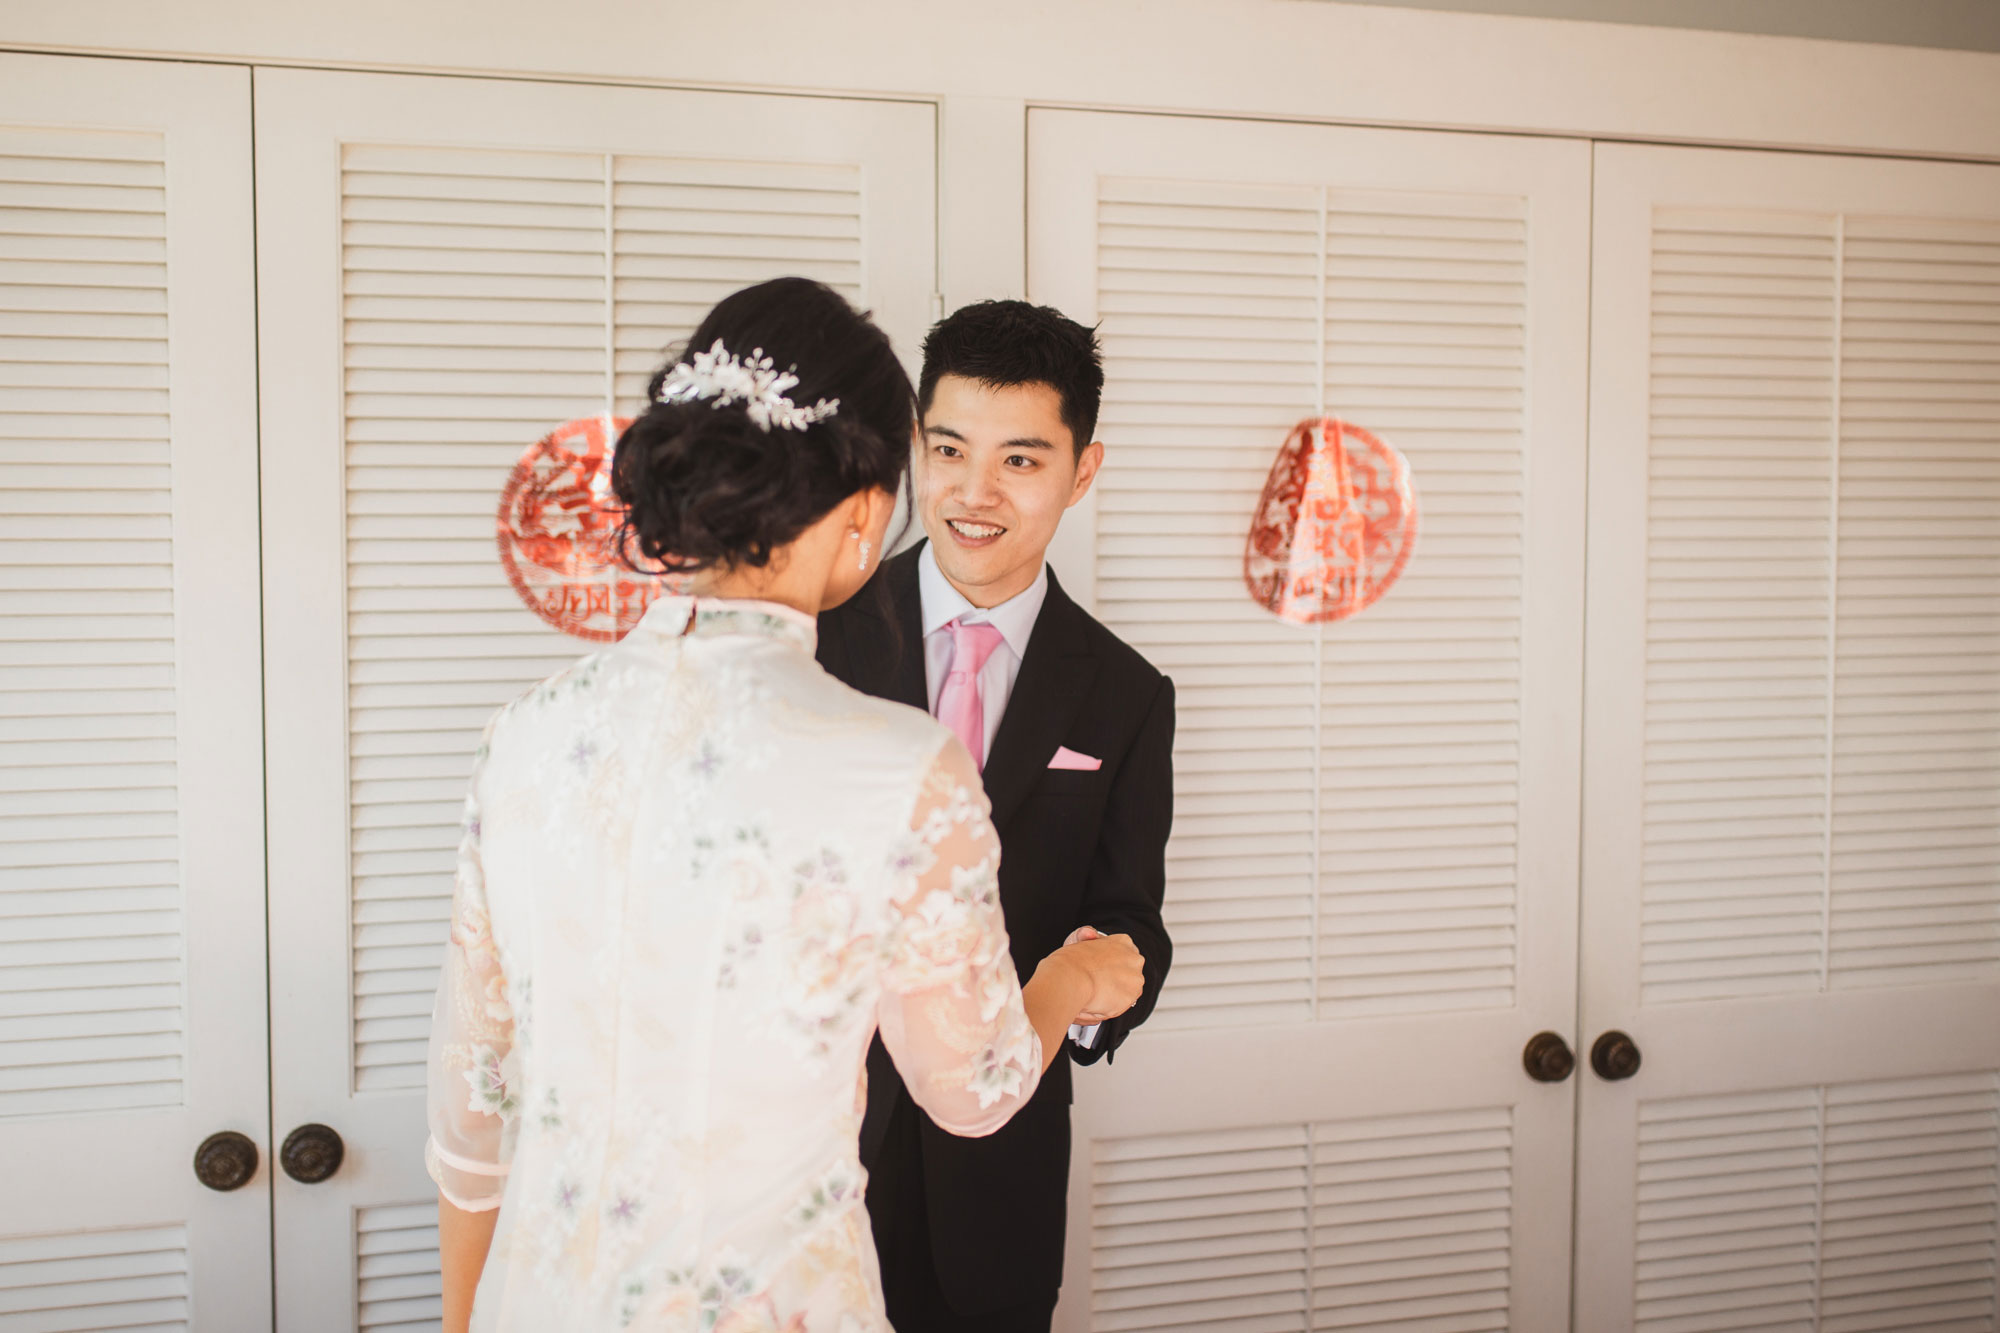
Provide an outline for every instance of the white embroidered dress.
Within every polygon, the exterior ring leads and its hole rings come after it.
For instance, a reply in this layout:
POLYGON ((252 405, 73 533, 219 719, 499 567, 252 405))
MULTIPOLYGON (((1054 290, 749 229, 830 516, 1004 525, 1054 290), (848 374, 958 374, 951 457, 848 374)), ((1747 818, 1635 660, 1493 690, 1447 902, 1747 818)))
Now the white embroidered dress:
POLYGON ((1041 1044, 1026 1018, 997 900, 998 847, 978 773, 956 738, 918 711, 853 692, 815 664, 811 618, 767 603, 669 598, 656 603, 621 644, 585 658, 507 707, 491 722, 471 782, 450 935, 432 1038, 427 1161, 445 1196, 463 1209, 501 1209, 472 1317, 474 1330, 714 1330, 718 1333, 883 1333, 885 1322, 857 1152, 866 1049, 877 1024, 915 1098, 940 1125, 967 1135, 998 1129, 1036 1088, 1041 1044))

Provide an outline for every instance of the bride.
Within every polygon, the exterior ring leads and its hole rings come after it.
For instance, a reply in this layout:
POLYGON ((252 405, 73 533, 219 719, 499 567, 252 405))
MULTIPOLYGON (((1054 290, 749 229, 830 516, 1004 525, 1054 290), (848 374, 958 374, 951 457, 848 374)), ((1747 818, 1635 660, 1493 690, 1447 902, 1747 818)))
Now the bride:
POLYGON ((883 1333, 885 1321, 857 1151, 866 1052, 877 1026, 914 1097, 939 1125, 966 1136, 992 1133, 1029 1099, 1074 1017, 1122 1012, 1140 993, 1140 956, 1124 936, 1072 943, 1041 961, 1023 988, 1011 962, 997 894, 998 849, 977 769, 956 737, 919 711, 860 695, 814 663, 815 615, 859 590, 877 562, 910 456, 915 394, 884 333, 824 285, 782 278, 728 296, 701 322, 686 357, 655 377, 652 405, 617 444, 614 480, 635 549, 688 579, 691 595, 659 599, 624 640, 536 686, 492 719, 474 765, 431 1050, 427 1163, 438 1184, 446 1330, 688 1329, 732 1333, 883 1333))

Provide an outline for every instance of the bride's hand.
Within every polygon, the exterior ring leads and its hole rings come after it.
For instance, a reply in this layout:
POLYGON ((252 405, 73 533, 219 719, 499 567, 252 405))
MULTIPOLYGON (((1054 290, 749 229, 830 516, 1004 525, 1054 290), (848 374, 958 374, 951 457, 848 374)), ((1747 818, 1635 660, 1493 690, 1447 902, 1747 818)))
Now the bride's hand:
POLYGON ((1068 961, 1074 962, 1091 980, 1093 991, 1073 1021, 1081 1025, 1095 1024, 1120 1015, 1137 1002, 1144 985, 1144 959, 1127 935, 1105 936, 1090 926, 1083 926, 1071 934, 1060 951, 1068 961))

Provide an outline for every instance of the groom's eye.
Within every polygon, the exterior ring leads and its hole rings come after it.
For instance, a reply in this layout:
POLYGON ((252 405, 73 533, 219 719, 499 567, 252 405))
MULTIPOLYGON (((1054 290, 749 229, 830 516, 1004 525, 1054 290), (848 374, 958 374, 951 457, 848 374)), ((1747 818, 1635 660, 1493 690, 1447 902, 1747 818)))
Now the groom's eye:
POLYGON ((1014 466, 1024 470, 1034 465, 1034 461, 1031 457, 1026 455, 1017 454, 1008 457, 1007 462, 1009 466, 1014 466))

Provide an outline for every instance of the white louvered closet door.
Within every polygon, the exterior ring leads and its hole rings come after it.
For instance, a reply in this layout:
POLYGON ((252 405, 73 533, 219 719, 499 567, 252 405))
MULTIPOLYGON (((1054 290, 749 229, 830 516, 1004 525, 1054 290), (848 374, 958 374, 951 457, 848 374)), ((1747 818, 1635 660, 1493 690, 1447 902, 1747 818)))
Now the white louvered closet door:
POLYGON ((241 69, 0 54, 0 776, 0 1329, 256 1330, 270 1325, 256 452, 249 78, 241 69), (264 1166, 233 1193, 204 1189, 191 1168, 198 1144, 220 1130, 248 1136, 264 1166))
POLYGON ((934 108, 920 104, 258 69, 256 81, 268 667, 270 673, 274 1115, 282 1133, 309 1121, 332 1125, 347 1142, 347 1164, 328 1183, 275 1185, 280 1322, 291 1331, 420 1326, 438 1311, 434 1245, 418 1220, 436 1196, 421 1167, 423 1064, 466 778, 481 726, 497 707, 591 647, 546 628, 512 591, 495 552, 494 517, 502 484, 524 449, 565 420, 638 407, 647 375, 719 297, 758 280, 791 273, 822 279, 870 310, 912 357, 928 320, 935 278, 934 108))
POLYGON ((1165 907, 1176 959, 1157 1013, 1108 1066, 1080 1073, 1062 1328, 1077 1330, 1555 1330, 1567 1326, 1573 1084, 1538 1085, 1523 1073, 1523 1045, 1544 1028, 1573 1039, 1589 151, 1581 143, 1037 110, 1029 123, 1030 294, 1103 329, 1106 463, 1092 501, 1074 512, 1056 562, 1104 622, 1177 680, 1176 813, 1165 907), (1377 432, 1410 458, 1423 519, 1414 557, 1400 583, 1359 619, 1315 629, 1282 624, 1253 604, 1242 580, 1243 549, 1258 495, 1289 427, 1324 410, 1377 432))
POLYGON ((1582 1005, 1587 1040, 1614 1029, 1632 1036, 1644 1060, 1629 1082, 1585 1076, 1580 1121, 1577 1328, 1598 1331, 2000 1329, 2000 575, 2000 167, 1602 145, 1596 163, 1582 1005))

